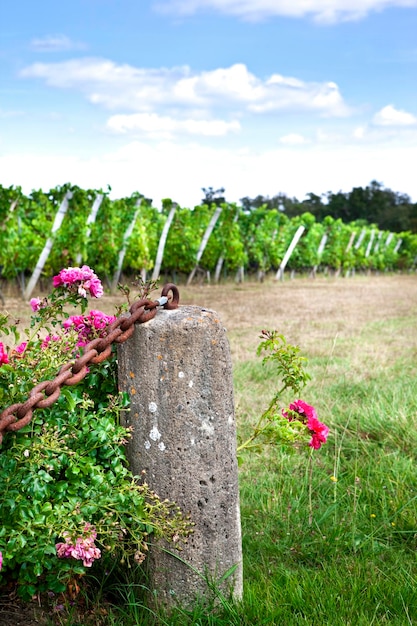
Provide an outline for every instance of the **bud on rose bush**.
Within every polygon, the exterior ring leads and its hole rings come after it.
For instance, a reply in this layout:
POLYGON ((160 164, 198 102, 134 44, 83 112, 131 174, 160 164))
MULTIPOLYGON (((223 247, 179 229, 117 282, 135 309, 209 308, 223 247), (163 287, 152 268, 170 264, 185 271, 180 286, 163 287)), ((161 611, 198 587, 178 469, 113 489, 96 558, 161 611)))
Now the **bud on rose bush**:
MULTIPOLYGON (((154 533, 171 540, 185 539, 191 531, 191 525, 174 504, 160 499, 142 482, 135 479, 128 468, 124 447, 131 433, 120 425, 120 412, 127 407, 127 398, 117 392, 115 354, 102 364, 89 366, 89 375, 76 386, 63 387, 59 398, 49 409, 35 409, 31 422, 16 432, 6 432, 0 450, 0 584, 15 583, 20 596, 27 600, 40 591, 62 592, 75 576, 83 575, 89 568, 106 567, 102 560, 136 562, 138 551, 146 554, 149 535, 154 533)), ((34 314, 24 342, 15 325, 8 323, 5 315, 0 315, 0 412, 12 404, 24 402, 32 388, 41 381, 54 379, 60 367, 82 354, 83 348, 91 339, 104 336, 114 318, 95 309, 86 314, 87 296, 98 297, 102 294, 101 283, 92 270, 85 267, 62 270, 54 280, 55 288, 48 298, 30 303, 34 314), (71 307, 81 307, 81 315, 70 316, 71 307)))

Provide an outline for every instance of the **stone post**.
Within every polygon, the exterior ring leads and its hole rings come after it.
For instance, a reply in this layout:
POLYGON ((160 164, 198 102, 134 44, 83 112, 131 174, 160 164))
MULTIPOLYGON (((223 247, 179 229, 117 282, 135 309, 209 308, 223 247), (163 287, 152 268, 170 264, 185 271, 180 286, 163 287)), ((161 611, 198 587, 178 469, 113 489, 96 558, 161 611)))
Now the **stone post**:
POLYGON ((236 444, 231 357, 226 332, 217 314, 213 311, 194 306, 183 306, 174 310, 159 310, 154 319, 136 326, 134 335, 119 347, 119 388, 129 393, 131 404, 124 423, 133 428, 133 435, 127 451, 133 473, 138 475, 145 469, 147 483, 162 499, 167 498, 177 503, 184 513, 189 513, 196 526, 181 552, 176 552, 174 545, 167 548, 178 555, 181 560, 157 547, 152 548, 149 559, 149 586, 155 601, 166 606, 191 605, 196 598, 208 596, 207 580, 216 582, 235 565, 234 573, 219 585, 223 592, 233 589, 235 599, 242 597, 242 558, 236 444))

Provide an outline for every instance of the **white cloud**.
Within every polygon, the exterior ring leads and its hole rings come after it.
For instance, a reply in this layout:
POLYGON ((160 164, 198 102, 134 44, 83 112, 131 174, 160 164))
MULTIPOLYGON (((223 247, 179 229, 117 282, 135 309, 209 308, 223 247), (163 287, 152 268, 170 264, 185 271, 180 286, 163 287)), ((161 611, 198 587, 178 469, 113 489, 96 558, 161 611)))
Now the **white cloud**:
POLYGON ((161 142, 150 145, 135 140, 113 151, 103 152, 89 158, 84 156, 66 157, 50 151, 43 153, 41 148, 29 152, 0 155, 0 167, 3 185, 21 185, 26 193, 35 188, 47 189, 69 181, 84 188, 104 188, 110 183, 113 197, 122 197, 138 191, 153 199, 155 206, 160 206, 161 198, 170 197, 183 206, 193 206, 201 200, 201 187, 226 187, 226 198, 230 201, 237 201, 244 196, 271 195, 281 192, 302 199, 309 192, 320 194, 332 190, 349 190, 356 186, 365 186, 375 178, 392 189, 406 193, 417 201, 417 181, 414 175, 414 165, 417 159, 417 144, 404 145, 380 144, 357 147, 354 143, 344 142, 322 145, 310 144, 301 150, 298 146, 284 146, 262 151, 247 148, 241 150, 208 148, 193 142, 161 142))
POLYGON ((189 107, 204 109, 228 109, 262 113, 266 111, 301 110, 313 111, 326 116, 337 116, 349 114, 349 110, 344 102, 338 87, 334 82, 306 82, 295 78, 274 74, 264 80, 251 73, 244 64, 235 64, 227 68, 219 68, 211 71, 193 72, 188 66, 156 69, 137 68, 130 65, 119 65, 106 59, 83 58, 57 63, 36 63, 22 70, 21 77, 43 79, 48 85, 60 88, 77 89, 84 93, 90 102, 112 109, 132 110, 136 112, 152 112, 158 107, 168 111, 170 107, 189 107))
POLYGON ((174 134, 181 133, 188 135, 215 136, 223 136, 230 132, 238 132, 241 124, 237 121, 228 122, 216 119, 212 120, 198 120, 188 119, 180 120, 165 116, 160 116, 156 114, 142 113, 130 115, 115 115, 109 118, 107 122, 107 127, 111 130, 117 133, 125 133, 133 131, 141 131, 151 137, 170 139, 174 134))
POLYGON ((35 38, 31 40, 31 48, 39 52, 53 52, 66 51, 78 49, 85 49, 85 45, 79 42, 72 41, 70 38, 63 34, 59 34, 55 35, 50 35, 40 38, 35 38))
POLYGON ((305 82, 292 77, 285 77, 274 73, 266 82, 266 86, 264 96, 260 101, 249 105, 250 110, 261 113, 263 112, 277 110, 310 110, 315 111, 325 116, 345 116, 350 113, 350 109, 344 102, 342 96, 336 83, 332 82, 319 83, 313 82, 305 82))
POLYGON ((251 102, 262 100, 266 94, 266 88, 267 82, 264 83, 254 75, 250 73, 244 64, 239 63, 226 68, 220 68, 215 70, 202 72, 179 82, 180 89, 187 93, 192 98, 197 102, 219 97, 225 98, 226 100, 240 102, 251 102))
POLYGON ((409 126, 417 125, 417 117, 410 113, 403 110, 397 109, 392 105, 387 105, 375 114, 373 119, 373 123, 378 126, 400 127, 409 126))
POLYGON ((285 145, 304 145, 309 142, 308 141, 303 135, 295 133, 290 133, 286 135, 281 137, 280 136, 279 142, 285 145))
POLYGON ((157 10, 185 15, 193 14, 199 11, 210 10, 226 14, 235 15, 246 20, 257 21, 276 16, 281 16, 297 18, 312 17, 316 22, 329 23, 362 19, 372 12, 381 11, 390 7, 417 7, 417 0, 155 0, 154 5, 157 10))
POLYGON ((360 127, 356 127, 353 132, 353 137, 358 140, 362 140, 366 135, 366 127, 362 126, 358 126, 360 127))

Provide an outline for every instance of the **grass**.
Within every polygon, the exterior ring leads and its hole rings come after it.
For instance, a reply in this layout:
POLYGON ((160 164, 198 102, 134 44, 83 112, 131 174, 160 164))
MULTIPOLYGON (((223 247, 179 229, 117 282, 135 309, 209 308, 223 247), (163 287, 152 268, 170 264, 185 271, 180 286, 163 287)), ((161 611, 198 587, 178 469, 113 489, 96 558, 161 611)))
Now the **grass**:
POLYGON ((345 380, 335 381, 327 396, 330 401, 342 396, 343 406, 327 419, 333 431, 327 447, 314 454, 311 484, 313 519, 309 525, 309 475, 305 455, 271 451, 261 471, 259 459, 252 458, 243 469, 241 477, 242 512, 246 578, 246 613, 253 624, 271 623, 284 624, 412 624, 417 618, 417 602, 415 558, 416 548, 417 479, 415 468, 417 445, 416 434, 416 386, 412 378, 392 381, 388 373, 379 382, 356 384, 350 395, 345 380), (394 396, 401 396, 405 404, 398 412, 393 410, 394 396))
MULTIPOLYGON (((277 329, 292 343, 297 343, 308 360, 308 370, 312 378, 301 398, 317 408, 319 419, 331 427, 328 443, 310 457, 307 451, 276 447, 265 450, 262 455, 249 455, 240 469, 240 480, 244 565, 244 598, 239 605, 220 595, 213 582, 211 600, 205 605, 196 604, 191 611, 180 607, 170 615, 155 613, 142 605, 142 588, 134 576, 116 579, 103 588, 91 587, 99 601, 91 623, 115 626, 151 625, 240 626, 259 625, 361 626, 417 624, 417 469, 417 280, 414 275, 340 279, 295 280, 291 282, 181 289, 182 301, 216 309, 228 329, 234 365, 235 393, 239 437, 243 438, 268 403, 275 388, 273 370, 263 366, 255 353, 261 328, 277 329), (106 606, 105 617, 98 614, 106 606)), ((73 626, 87 624, 73 619, 60 622, 73 626)))
MULTIPOLYGON (((300 345, 306 344, 312 379, 302 398, 318 408, 319 418, 332 428, 328 444, 314 455, 311 482, 306 454, 287 450, 270 450, 266 456, 250 458, 242 468, 240 476, 245 564, 244 616, 248 624, 364 624, 413 624, 417 619, 416 553, 417 543, 417 475, 415 469, 417 446, 416 320, 411 299, 408 316, 392 297, 384 307, 385 320, 370 310, 366 320, 362 310, 350 318, 346 313, 356 296, 347 293, 344 315, 321 319, 310 318, 311 334, 300 345), (309 497, 311 487, 313 518, 309 525, 309 497)), ((255 397, 263 397, 274 381, 257 361, 247 360, 235 364, 236 395, 244 422, 253 420, 256 413, 255 397)), ((294 333, 303 333, 300 327, 293 323, 294 333)), ((367 301, 358 302, 357 307, 371 306, 367 301)), ((393 296, 401 285, 392 283, 393 296)), ((383 305, 379 296, 373 306, 383 305)), ((359 285, 348 284, 355 290, 359 285)))

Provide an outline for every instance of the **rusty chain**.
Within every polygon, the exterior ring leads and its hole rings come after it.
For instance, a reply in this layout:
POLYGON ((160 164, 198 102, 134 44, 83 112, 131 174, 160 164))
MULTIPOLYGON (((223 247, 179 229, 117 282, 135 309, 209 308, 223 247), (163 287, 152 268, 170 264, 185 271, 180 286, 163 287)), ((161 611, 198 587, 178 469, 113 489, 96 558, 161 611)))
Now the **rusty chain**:
POLYGON ((177 286, 171 283, 166 283, 162 289, 161 297, 156 300, 142 298, 134 302, 129 309, 129 315, 123 314, 107 327, 106 337, 94 339, 84 346, 82 355, 73 361, 63 365, 54 379, 40 382, 30 392, 28 398, 25 402, 11 405, 2 411, 0 415, 0 446, 2 441, 4 433, 8 431, 18 431, 30 422, 35 409, 48 408, 59 398, 62 385, 70 386, 78 384, 89 373, 88 365, 101 363, 111 355, 113 343, 122 343, 131 337, 134 331, 135 323, 144 323, 155 317, 158 307, 162 306, 166 310, 177 309, 179 302, 179 292, 177 286), (168 298, 170 291, 172 296, 168 298))

